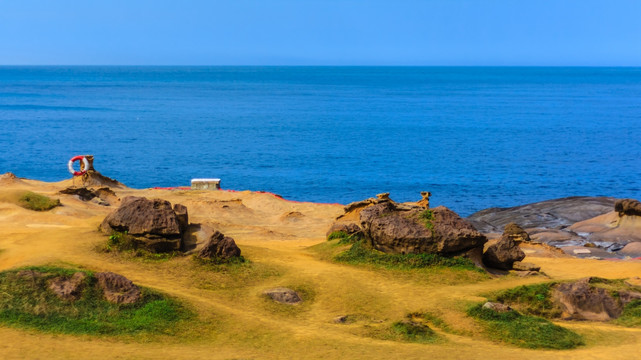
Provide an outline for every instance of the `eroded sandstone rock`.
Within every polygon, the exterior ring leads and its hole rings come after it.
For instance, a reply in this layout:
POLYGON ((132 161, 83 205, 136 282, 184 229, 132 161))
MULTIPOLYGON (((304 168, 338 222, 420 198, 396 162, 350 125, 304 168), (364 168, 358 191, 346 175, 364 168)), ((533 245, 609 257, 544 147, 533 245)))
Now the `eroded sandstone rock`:
POLYGON ((386 201, 363 208, 360 213, 360 224, 365 238, 378 250, 383 252, 404 254, 411 253, 429 253, 450 254, 459 252, 483 245, 487 239, 453 211, 441 206, 431 210, 426 210, 421 207, 395 203, 391 201, 386 201))
POLYGON ((303 301, 299 294, 295 291, 288 288, 281 287, 277 288, 271 289, 265 291, 264 294, 271 298, 273 300, 280 303, 291 305, 295 305, 300 303, 303 301))
POLYGON ((180 250, 183 235, 187 228, 188 216, 186 207, 176 204, 173 208, 170 202, 160 199, 154 199, 150 200, 143 197, 128 196, 122 200, 120 207, 106 217, 100 226, 102 231, 108 234, 115 232, 125 232, 132 237, 136 244, 152 252, 167 252, 180 250))
POLYGON ((98 282, 98 286, 102 291, 104 296, 107 301, 117 304, 131 304, 135 303, 141 299, 142 295, 139 287, 134 284, 130 280, 123 276, 112 272, 102 272, 94 274, 98 282))
POLYGON ((49 289, 53 291, 56 296, 63 300, 69 301, 73 301, 79 299, 82 293, 84 286, 84 281, 87 276, 84 272, 76 272, 71 278, 59 277, 52 279, 49 284, 49 289))

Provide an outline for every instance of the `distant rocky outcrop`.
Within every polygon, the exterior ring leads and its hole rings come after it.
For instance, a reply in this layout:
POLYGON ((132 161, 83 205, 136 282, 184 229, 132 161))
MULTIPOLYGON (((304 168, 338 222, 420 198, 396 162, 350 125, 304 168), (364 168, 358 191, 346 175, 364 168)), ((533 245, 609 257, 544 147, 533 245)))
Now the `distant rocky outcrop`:
POLYGON ((123 199, 119 208, 108 215, 103 221, 100 227, 102 231, 108 234, 115 232, 126 233, 133 238, 137 245, 153 252, 167 252, 180 250, 183 237, 188 225, 188 219, 187 208, 177 203, 173 208, 170 202, 160 199, 154 199, 150 200, 143 197, 135 197, 131 196, 123 199))
POLYGON ((406 254, 411 253, 427 253, 450 254, 459 253, 482 245, 488 240, 466 221, 450 210, 441 206, 431 210, 427 210, 419 206, 396 203, 390 200, 382 200, 363 208, 360 212, 360 225, 365 239, 370 242, 375 249, 388 253, 406 254))
POLYGON ((616 199, 608 197, 568 197, 507 208, 491 208, 480 211, 471 215, 467 218, 476 229, 484 233, 499 233, 508 223, 515 223, 526 229, 531 228, 559 229, 590 218, 610 212, 614 206, 616 199))

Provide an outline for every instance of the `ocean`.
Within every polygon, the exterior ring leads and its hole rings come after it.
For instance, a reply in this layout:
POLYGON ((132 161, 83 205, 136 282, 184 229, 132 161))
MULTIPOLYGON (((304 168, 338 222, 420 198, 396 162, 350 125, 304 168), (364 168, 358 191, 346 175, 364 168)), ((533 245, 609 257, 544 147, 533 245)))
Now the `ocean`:
POLYGON ((191 178, 218 177, 225 189, 268 191, 292 200, 343 204, 388 192, 395 201, 419 201, 421 191, 432 191, 431 205, 444 205, 464 215, 489 207, 506 207, 573 195, 641 198, 641 68, 459 67, 97 67, 71 66, 21 67, 1 66, 0 71, 0 173, 14 172, 17 176, 53 182, 68 178, 67 161, 76 154, 94 154, 96 170, 133 188, 188 186, 191 178))

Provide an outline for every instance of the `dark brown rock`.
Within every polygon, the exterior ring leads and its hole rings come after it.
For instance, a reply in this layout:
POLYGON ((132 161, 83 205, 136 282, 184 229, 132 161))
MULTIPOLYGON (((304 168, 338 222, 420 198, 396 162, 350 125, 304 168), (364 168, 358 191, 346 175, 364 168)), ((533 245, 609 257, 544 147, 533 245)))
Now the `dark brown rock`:
POLYGON ((214 231, 209 240, 204 245, 197 256, 208 259, 229 259, 233 257, 238 257, 241 255, 241 251, 231 237, 228 237, 218 231, 214 231))
POLYGON ((302 299, 299 294, 295 291, 288 288, 281 287, 272 289, 266 291, 263 293, 273 300, 280 303, 291 305, 295 305, 301 303, 302 299))
POLYGON ((512 239, 508 237, 504 237, 488 247, 483 254, 483 261, 486 266, 499 269, 508 270, 512 269, 514 261, 520 261, 525 258, 525 254, 512 239))
POLYGON ((606 289, 590 286, 591 278, 585 278, 576 282, 559 284, 553 291, 553 296, 554 302, 563 310, 563 317, 570 319, 605 321, 616 318, 622 313, 623 305, 612 296, 606 289))
POLYGON ((141 299, 142 295, 140 289, 128 279, 121 275, 110 272, 102 272, 94 274, 98 282, 98 286, 103 292, 105 299, 110 302, 117 304, 130 304, 135 303, 141 299))
POLYGON ((74 187, 70 187, 59 191, 60 194, 73 195, 77 196, 80 200, 84 201, 88 201, 91 200, 96 197, 96 194, 91 190, 85 187, 80 187, 78 188, 74 187))
POLYGON ((504 229, 503 235, 510 238, 517 243, 524 242, 529 242, 531 241, 530 237, 526 231, 515 223, 513 222, 506 225, 504 229))
POLYGON ((84 287, 84 281, 87 277, 85 273, 81 272, 77 272, 70 278, 62 277, 58 277, 51 280, 49 284, 49 289, 53 291, 56 296, 63 300, 70 301, 74 301, 79 299, 82 294, 82 291, 84 287))
POLYGON ((615 210, 619 213, 619 216, 641 216, 641 204, 638 200, 632 199, 620 199, 615 202, 614 206, 615 210))
POLYGON ((135 197, 131 196, 123 199, 120 207, 106 217, 101 224, 102 231, 109 234, 115 231, 128 233, 133 239, 137 245, 153 252, 162 252, 177 251, 181 248, 182 236, 187 227, 187 209, 177 203, 173 210, 170 202, 159 199, 150 200, 142 197, 135 197), (177 214, 174 209, 179 210, 177 214))
POLYGON ((389 253, 434 253, 447 254, 459 252, 483 245, 487 239, 464 220, 455 213, 442 206, 431 210, 431 220, 425 218, 426 210, 418 206, 406 206, 387 201, 364 208, 360 213, 361 228, 365 237, 377 250, 389 253))

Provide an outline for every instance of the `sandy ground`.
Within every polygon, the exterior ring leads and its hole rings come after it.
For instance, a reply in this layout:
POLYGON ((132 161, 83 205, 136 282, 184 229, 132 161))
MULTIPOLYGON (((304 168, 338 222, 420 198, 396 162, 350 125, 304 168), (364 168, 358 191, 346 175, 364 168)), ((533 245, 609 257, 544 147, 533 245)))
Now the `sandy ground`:
POLYGON ((51 183, 17 179, 0 183, 0 271, 21 266, 53 263, 79 266, 98 271, 111 271, 123 274, 136 283, 163 291, 182 300, 198 314, 198 320, 181 328, 181 335, 139 339, 133 338, 54 335, 0 326, 0 359, 90 359, 101 358, 124 359, 267 359, 271 358, 420 359, 426 358, 449 359, 631 359, 641 351, 641 329, 630 329, 604 323, 564 322, 564 326, 584 335, 587 345, 578 349, 566 351, 527 350, 492 342, 482 337, 473 321, 465 317, 463 309, 471 302, 482 301, 484 293, 528 283, 595 276, 614 278, 641 276, 641 261, 604 261, 578 259, 529 248, 525 261, 540 265, 549 278, 508 276, 475 282, 459 281, 438 274, 422 277, 375 271, 329 262, 310 247, 325 242, 325 232, 335 217, 343 212, 339 205, 287 202, 270 194, 246 192, 115 189, 119 197, 131 195, 161 198, 188 206, 191 223, 209 223, 234 239, 253 266, 250 275, 210 273, 196 267, 188 257, 161 262, 143 261, 100 252, 96 250, 107 238, 96 230, 104 216, 114 209, 56 193, 71 185, 71 181, 51 183), (428 311, 441 317, 458 335, 438 331, 443 339, 434 344, 416 344, 379 340, 366 336, 368 329, 403 318, 408 312, 428 311), (262 290, 277 286, 301 286, 310 290, 314 298, 294 312, 282 311, 265 301, 261 294, 262 290), (9 201, 9 192, 29 190, 61 199, 63 206, 47 212, 28 211, 9 201), (346 314, 358 314, 362 320, 352 324, 335 324, 333 318, 346 314))

